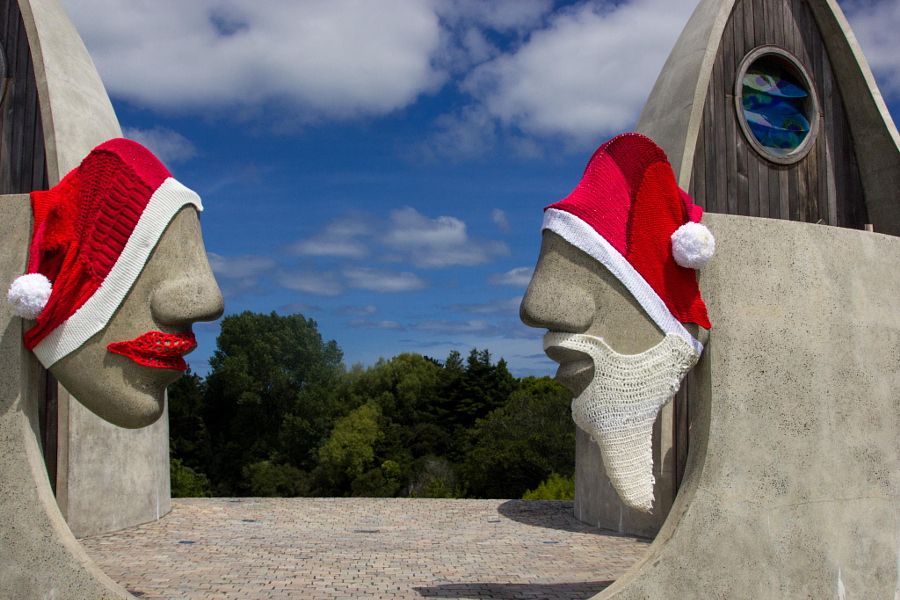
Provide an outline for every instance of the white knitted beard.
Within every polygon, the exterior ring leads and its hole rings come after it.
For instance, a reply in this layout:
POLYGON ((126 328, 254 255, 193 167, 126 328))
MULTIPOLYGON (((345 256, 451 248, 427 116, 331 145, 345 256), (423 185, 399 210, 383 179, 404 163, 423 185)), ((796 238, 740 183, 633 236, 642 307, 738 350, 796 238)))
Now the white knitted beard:
POLYGON ((669 334, 656 346, 640 354, 624 355, 616 353, 601 338, 580 334, 549 332, 544 337, 544 349, 553 346, 574 350, 589 355, 593 361, 595 370, 591 384, 572 402, 573 420, 599 445, 607 475, 625 505, 647 512, 652 508, 654 478, 652 472, 652 428, 660 409, 675 395, 685 374, 698 360, 699 354, 681 335, 669 334))

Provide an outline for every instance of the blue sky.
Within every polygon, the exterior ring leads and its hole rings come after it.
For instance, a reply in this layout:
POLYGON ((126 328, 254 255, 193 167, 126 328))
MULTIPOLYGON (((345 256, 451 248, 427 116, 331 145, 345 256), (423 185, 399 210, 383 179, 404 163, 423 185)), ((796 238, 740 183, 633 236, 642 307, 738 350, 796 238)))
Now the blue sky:
MULTIPOLYGON (((594 149, 612 135, 631 130, 661 67, 696 4, 695 0, 592 0, 573 2, 542 0, 251 0, 63 0, 97 65, 126 134, 156 151, 178 179, 202 195, 204 238, 216 276, 226 296, 226 315, 243 311, 301 313, 317 321, 322 336, 339 342, 348 366, 411 351, 444 359, 451 350, 490 349, 495 358, 505 357, 515 375, 551 375, 556 367, 541 352, 540 335, 518 322, 518 306, 539 251, 542 208, 569 193, 594 149)), ((894 116, 900 115, 900 0, 842 2, 894 116)), ((218 330, 218 323, 195 325, 199 348, 187 358, 194 370, 205 374, 218 330)))

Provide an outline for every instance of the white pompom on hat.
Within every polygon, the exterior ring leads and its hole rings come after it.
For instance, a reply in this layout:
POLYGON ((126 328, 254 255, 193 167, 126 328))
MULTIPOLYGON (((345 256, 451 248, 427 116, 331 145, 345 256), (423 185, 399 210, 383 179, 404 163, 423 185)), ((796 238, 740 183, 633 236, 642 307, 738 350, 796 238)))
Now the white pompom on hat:
POLYGON ((672 253, 677 264, 683 267, 693 269, 700 269, 706 265, 715 252, 715 238, 706 226, 697 222, 689 221, 677 229, 672 235, 672 253))
POLYGON ((44 309, 52 292, 52 285, 47 277, 39 273, 30 273, 19 277, 12 282, 7 295, 8 302, 12 307, 15 315, 25 319, 35 320, 44 309))

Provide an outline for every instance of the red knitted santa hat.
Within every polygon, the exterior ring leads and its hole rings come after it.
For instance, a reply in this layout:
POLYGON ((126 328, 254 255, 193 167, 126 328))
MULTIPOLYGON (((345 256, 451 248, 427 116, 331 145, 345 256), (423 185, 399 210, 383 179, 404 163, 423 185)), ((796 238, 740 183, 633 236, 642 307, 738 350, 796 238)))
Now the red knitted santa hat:
POLYGON ((31 200, 34 219, 27 274, 14 281, 7 296, 17 315, 38 320, 25 334, 25 345, 34 352, 45 367, 49 367, 103 329, 126 296, 172 218, 184 205, 191 204, 203 210, 199 196, 172 178, 165 166, 149 151, 138 143, 124 139, 113 139, 97 147, 55 187, 47 191, 32 192, 31 200))
POLYGON ((567 198, 545 208, 543 228, 553 231, 603 264, 625 285, 663 332, 680 334, 700 352, 703 346, 683 327, 682 323, 696 323, 709 330, 711 326, 697 283, 695 269, 702 267, 714 253, 714 238, 706 227, 699 223, 703 211, 678 186, 665 153, 650 139, 640 134, 628 133, 613 138, 598 149, 589 162, 579 184, 567 198))

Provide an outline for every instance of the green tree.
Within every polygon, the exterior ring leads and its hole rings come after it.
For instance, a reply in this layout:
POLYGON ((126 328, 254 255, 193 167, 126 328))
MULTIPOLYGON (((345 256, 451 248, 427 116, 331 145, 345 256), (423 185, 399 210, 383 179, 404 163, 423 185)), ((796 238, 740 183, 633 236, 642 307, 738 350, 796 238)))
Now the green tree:
POLYGON ((370 401, 338 420, 328 440, 318 451, 321 471, 332 490, 348 489, 353 482, 371 469, 375 459, 375 445, 382 435, 378 423, 380 410, 376 403, 370 401))
POLYGON ((304 472, 289 464, 274 464, 270 461, 261 461, 243 467, 242 472, 243 479, 240 486, 249 496, 258 497, 289 497, 308 496, 310 491, 310 481, 304 472))
POLYGON ((491 353, 486 349, 480 351, 473 347, 466 361, 465 370, 462 369, 458 353, 449 355, 445 368, 445 387, 442 394, 446 400, 445 407, 449 406, 449 419, 455 426, 468 429, 473 426, 478 419, 483 418, 489 413, 505 404, 517 387, 516 379, 509 373, 505 360, 501 358, 496 365, 491 363, 491 353))
POLYGON ((170 440, 170 453, 173 458, 179 460, 178 465, 189 469, 193 473, 203 476, 211 466, 213 453, 209 434, 202 416, 206 400, 206 386, 203 378, 188 369, 184 375, 168 388, 167 393, 170 440))
POLYGON ((202 416, 210 435, 214 458, 210 471, 220 494, 231 494, 238 490, 246 468, 267 461, 274 465, 290 465, 295 469, 310 470, 318 461, 317 451, 329 434, 336 415, 332 401, 332 392, 343 370, 342 353, 335 341, 324 342, 314 321, 299 314, 285 316, 245 312, 223 318, 206 383, 205 403, 202 416))
POLYGON ((183 498, 206 497, 210 496, 210 483, 206 476, 193 470, 192 468, 184 466, 181 460, 174 458, 170 458, 170 478, 171 496, 174 498, 183 498))
POLYGON ((574 474, 566 478, 555 473, 551 473, 550 477, 539 485, 536 489, 526 491, 522 498, 525 500, 561 500, 570 501, 574 500, 575 488, 575 481, 574 474))
POLYGON ((363 473, 356 474, 355 478, 337 477, 326 469, 324 461, 319 473, 322 484, 321 493, 363 496, 390 496, 402 493, 406 489, 414 461, 421 456, 443 453, 451 441, 451 436, 437 421, 433 409, 439 398, 441 366, 417 354, 404 353, 389 360, 380 359, 375 365, 367 369, 355 366, 344 375, 335 392, 335 403, 349 413, 369 403, 377 408, 377 422, 380 434, 372 446, 372 466, 363 473), (384 465, 393 465, 390 473, 384 470, 384 465))
POLYGON ((527 490, 535 488, 553 472, 568 477, 574 472, 575 440, 575 427, 570 414, 571 393, 549 377, 536 378, 529 377, 522 380, 518 390, 513 393, 506 404, 478 421, 470 431, 470 446, 465 457, 464 470, 471 495, 477 497, 500 498, 520 498, 527 490))

